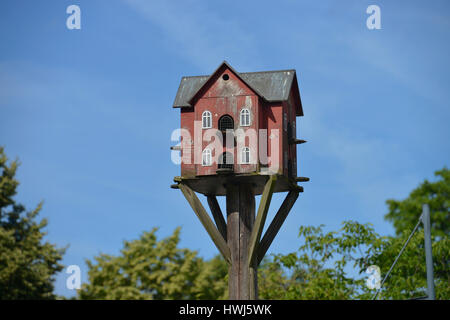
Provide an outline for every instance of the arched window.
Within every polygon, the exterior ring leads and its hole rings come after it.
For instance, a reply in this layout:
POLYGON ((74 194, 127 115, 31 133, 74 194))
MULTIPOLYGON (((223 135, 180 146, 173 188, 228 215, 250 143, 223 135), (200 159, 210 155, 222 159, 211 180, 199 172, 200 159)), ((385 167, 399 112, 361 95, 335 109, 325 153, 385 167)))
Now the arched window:
POLYGON ((250 110, 245 108, 241 110, 240 115, 240 125, 243 126, 250 126, 250 110))
POLYGON ((234 129, 234 122, 232 117, 228 115, 223 115, 219 120, 219 130, 225 133, 227 129, 234 129))
POLYGON ((227 138, 226 131, 229 130, 233 130, 234 128, 234 121, 232 117, 228 115, 224 115, 219 119, 218 124, 219 129, 222 133, 222 142, 225 147, 227 144, 227 138))
POLYGON ((247 147, 243 147, 242 149, 241 156, 241 160, 242 164, 249 164, 250 162, 250 149, 247 147))
POLYGON ((211 150, 207 148, 202 152, 202 166, 211 166, 211 150))
POLYGON ((204 111, 202 114, 202 127, 203 129, 210 128, 212 127, 212 123, 211 112, 208 111, 204 111))

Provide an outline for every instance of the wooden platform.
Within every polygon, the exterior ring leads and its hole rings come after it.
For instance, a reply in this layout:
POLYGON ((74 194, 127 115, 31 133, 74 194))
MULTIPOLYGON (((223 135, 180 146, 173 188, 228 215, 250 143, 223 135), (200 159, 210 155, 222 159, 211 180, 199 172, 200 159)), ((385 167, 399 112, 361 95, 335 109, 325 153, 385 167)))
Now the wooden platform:
MULTIPOLYGON (((253 185, 254 195, 261 195, 264 189, 264 187, 270 176, 269 175, 255 174, 242 174, 238 175, 232 174, 228 175, 225 174, 205 176, 198 177, 186 178, 178 176, 174 178, 174 182, 179 183, 183 183, 190 187, 194 191, 209 196, 226 196, 226 190, 225 186, 228 184, 233 184, 237 185, 242 184, 249 184, 253 185)), ((277 175, 276 184, 275 182, 274 192, 283 192, 295 190, 303 193, 303 187, 297 185, 296 181, 293 179, 289 179, 283 175, 277 175)), ((176 185, 171 186, 176 188, 176 185)))

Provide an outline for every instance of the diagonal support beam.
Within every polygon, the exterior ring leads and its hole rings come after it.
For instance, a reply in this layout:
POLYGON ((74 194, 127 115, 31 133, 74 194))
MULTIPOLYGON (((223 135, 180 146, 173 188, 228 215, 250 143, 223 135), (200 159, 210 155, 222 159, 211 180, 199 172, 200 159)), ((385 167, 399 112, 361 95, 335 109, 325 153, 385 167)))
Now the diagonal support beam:
POLYGON ((280 229, 285 220, 296 201, 299 195, 300 190, 291 190, 287 195, 280 208, 276 214, 273 220, 269 226, 262 239, 259 245, 257 257, 259 265, 265 255, 267 251, 280 229))
POLYGON ((262 232, 270 204, 274 189, 277 177, 275 175, 271 175, 265 185, 259 205, 257 214, 251 235, 250 239, 248 257, 248 265, 252 266, 256 258, 259 242, 262 232))
POLYGON ((218 229, 225 241, 226 243, 227 239, 227 226, 223 215, 217 200, 216 196, 207 196, 207 200, 213 217, 218 229))
POLYGON ((198 198, 194 191, 186 185, 180 182, 179 187, 186 199, 189 203, 193 210, 208 233, 212 240, 227 262, 231 265, 231 257, 229 248, 225 240, 216 227, 198 198))

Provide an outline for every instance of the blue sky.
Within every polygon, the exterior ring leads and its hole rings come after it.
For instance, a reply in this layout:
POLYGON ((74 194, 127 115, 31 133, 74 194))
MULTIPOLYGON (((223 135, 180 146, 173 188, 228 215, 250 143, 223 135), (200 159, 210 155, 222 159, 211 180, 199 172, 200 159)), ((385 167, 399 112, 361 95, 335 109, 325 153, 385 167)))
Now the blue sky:
MULTIPOLYGON (((180 169, 170 161, 171 132, 179 126, 179 110, 171 108, 181 76, 210 74, 224 59, 240 72, 296 68, 305 116, 297 119, 297 136, 309 142, 298 147, 299 173, 310 178, 269 252, 284 253, 296 250, 300 244, 297 234, 299 226, 325 224, 328 229, 337 229, 343 220, 370 222, 380 234, 390 234, 394 230, 383 218, 388 198, 402 199, 425 178, 433 180, 433 172, 449 164, 450 72, 450 5, 448 1, 276 1, 150 1, 146 0, 18 1, 9 0, 0 2, 0 141, 10 158, 18 157, 22 163, 17 176, 21 183, 17 199, 31 209, 44 199, 41 216, 49 219, 47 240, 61 246, 70 245, 63 261, 64 265, 79 264, 86 280, 85 258, 91 259, 99 253, 117 253, 124 240, 136 239, 144 231, 159 226, 159 237, 169 236, 177 226, 182 226, 181 246, 196 250, 206 259, 218 253, 180 191, 168 188, 180 169), (81 7, 81 30, 68 30, 66 9, 71 3, 81 7), (368 30, 366 9, 371 3, 381 7, 381 30, 368 30)), ((57 276, 56 293, 69 296, 75 293, 65 288, 66 273, 57 276)), ((283 199, 282 194, 273 197, 269 220, 283 199)))

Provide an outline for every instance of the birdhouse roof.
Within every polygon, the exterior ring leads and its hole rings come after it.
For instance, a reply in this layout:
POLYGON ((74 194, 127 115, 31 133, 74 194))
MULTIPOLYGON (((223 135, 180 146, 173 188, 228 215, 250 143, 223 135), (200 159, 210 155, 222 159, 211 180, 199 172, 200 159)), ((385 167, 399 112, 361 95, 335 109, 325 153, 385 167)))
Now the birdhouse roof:
MULTIPOLYGON (((182 77, 181 81, 173 106, 174 108, 191 107, 191 101, 208 81, 224 64, 262 98, 269 102, 287 101, 292 87, 295 82, 298 91, 298 86, 296 78, 296 72, 294 69, 269 71, 253 72, 237 73, 225 60, 211 75, 197 76, 188 76, 182 77)), ((301 115, 304 114, 300 111, 301 115)))

